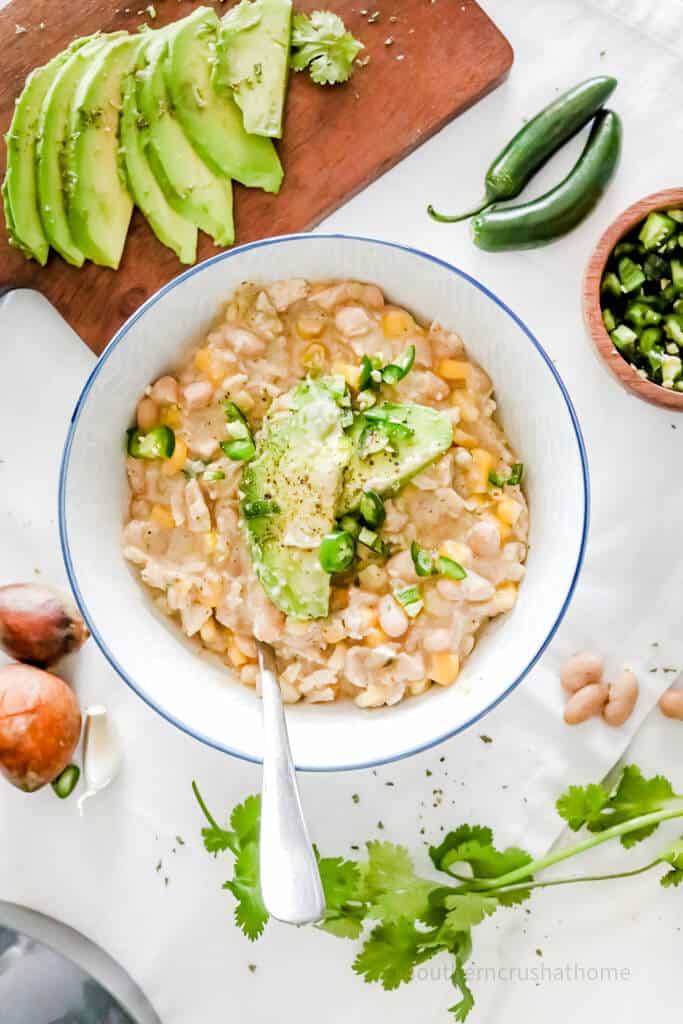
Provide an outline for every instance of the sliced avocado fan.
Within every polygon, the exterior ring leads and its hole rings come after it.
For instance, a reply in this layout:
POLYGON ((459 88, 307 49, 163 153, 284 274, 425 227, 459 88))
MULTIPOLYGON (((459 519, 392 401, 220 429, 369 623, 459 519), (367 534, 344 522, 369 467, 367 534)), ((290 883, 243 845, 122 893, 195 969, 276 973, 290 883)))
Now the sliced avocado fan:
POLYGON ((241 486, 243 494, 243 526, 256 573, 269 598, 286 614, 298 619, 322 618, 328 614, 331 576, 321 568, 319 550, 321 539, 333 529, 344 469, 351 454, 351 445, 342 427, 342 409, 322 380, 306 382, 292 393, 293 408, 289 411, 273 411, 266 416, 258 440, 257 457, 245 466, 241 486))
POLYGON ((119 149, 119 124, 123 78, 133 67, 141 41, 140 37, 126 37, 109 43, 89 64, 75 91, 69 117, 69 141, 65 151, 65 162, 68 191, 67 200, 69 225, 74 241, 86 257, 98 264, 117 269, 121 259, 134 203, 127 187, 119 149))
POLYGON ((59 69, 43 101, 40 114, 36 155, 36 176, 40 214, 44 230, 50 245, 69 263, 81 267, 86 257, 74 241, 68 223, 66 203, 66 190, 62 162, 63 151, 67 140, 70 108, 78 83, 96 55, 115 39, 123 37, 125 32, 108 35, 96 35, 86 40, 59 69))
POLYGON ((121 143, 129 188, 135 202, 147 220, 156 237, 166 246, 173 249, 181 263, 190 264, 195 263, 197 243, 197 227, 176 212, 167 200, 152 171, 145 152, 145 141, 146 129, 141 122, 136 99, 136 81, 132 72, 124 78, 123 101, 121 116, 121 143))
POLYGON ((49 252, 49 244, 42 223, 39 210, 35 171, 36 147, 40 112, 43 101, 58 72, 72 54, 86 40, 78 40, 67 50, 59 54, 45 65, 33 71, 27 79, 23 90, 17 101, 6 141, 7 145, 7 167, 2 189, 5 216, 11 243, 21 250, 26 257, 36 259, 42 266, 46 264, 49 252))
POLYGON ((281 138, 283 112, 289 66, 292 8, 292 0, 242 0, 222 17, 218 36, 217 57, 214 68, 214 84, 218 89, 231 88, 233 97, 241 110, 246 131, 252 134, 281 138))
POLYGON ((385 498, 396 494, 410 479, 425 469, 450 448, 453 442, 453 429, 451 421, 443 412, 423 405, 409 403, 401 404, 385 403, 367 414, 357 416, 350 431, 352 454, 345 473, 340 503, 339 514, 355 511, 364 490, 374 490, 385 498), (373 413, 381 419, 369 419, 373 413))
POLYGON ((170 36, 168 58, 164 66, 167 86, 175 113, 186 134, 199 154, 215 172, 234 179, 246 186, 263 188, 267 192, 278 192, 282 181, 283 170, 271 139, 246 133, 241 113, 228 90, 215 90, 212 80, 212 69, 215 63, 219 20, 213 8, 200 7, 180 23, 170 36))
POLYGON ((348 432, 343 429, 350 410, 331 377, 302 383, 290 395, 290 410, 269 412, 257 438, 257 457, 244 468, 241 487, 243 494, 243 525, 257 576, 273 603, 288 615, 300 619, 324 618, 329 610, 330 575, 320 567, 319 544, 341 515, 356 509, 363 491, 373 489, 386 496, 393 494, 450 448, 453 439, 451 422, 443 412, 416 404, 385 404, 375 411, 376 420, 368 420, 366 414, 356 414, 348 432))
POLYGON ((166 89, 164 67, 168 52, 168 38, 176 28, 172 25, 171 29, 156 33, 141 51, 136 74, 137 88, 137 103, 144 123, 146 136, 146 154, 156 179, 170 204, 177 213, 211 236, 217 245, 226 246, 234 242, 232 187, 229 179, 216 174, 205 164, 188 139, 175 115, 166 89))

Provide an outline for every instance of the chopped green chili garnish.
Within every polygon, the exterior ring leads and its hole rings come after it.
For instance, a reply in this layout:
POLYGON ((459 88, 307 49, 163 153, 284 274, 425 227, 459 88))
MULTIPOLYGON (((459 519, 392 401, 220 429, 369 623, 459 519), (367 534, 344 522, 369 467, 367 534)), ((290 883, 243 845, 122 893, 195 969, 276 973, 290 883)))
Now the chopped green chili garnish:
POLYGON ((644 223, 638 236, 640 241, 647 251, 659 248, 670 236, 675 231, 676 223, 672 218, 660 212, 655 211, 649 214, 644 223))
POLYGON ((645 282, 645 276, 640 266, 628 257, 624 257, 619 261, 618 268, 618 272, 624 291, 628 293, 635 291, 645 282))
POLYGON ((244 501, 242 508, 245 519, 252 519, 266 517, 279 514, 281 510, 278 504, 274 500, 260 499, 249 501, 244 501))
POLYGON ((358 533, 358 542, 371 550, 377 554, 382 555, 387 555, 387 547, 384 542, 375 531, 369 529, 363 526, 358 533))
POLYGON ((359 504, 359 510, 360 516, 366 526, 375 529, 380 529, 386 518, 386 512, 383 500, 377 492, 373 490, 366 490, 361 496, 359 504))
POLYGON ((69 764, 63 770, 51 783, 53 790, 60 799, 66 799, 74 790, 80 778, 80 768, 74 764, 69 764))
POLYGON ((411 344, 396 360, 395 362, 384 367, 382 371, 382 382, 394 385, 404 379, 414 364, 416 351, 415 345, 411 344))
POLYGON ((321 542, 319 550, 319 560, 324 571, 331 574, 343 572, 350 567, 354 560, 356 545, 354 537, 344 531, 336 531, 325 536, 321 542))
POLYGON ((353 516, 349 514, 346 514, 339 519, 339 526, 341 530, 349 534, 355 538, 357 538, 361 528, 361 523, 353 516))
POLYGON ((257 452, 246 418, 240 409, 232 400, 226 399, 221 402, 227 421, 227 431, 230 439, 220 442, 220 447, 229 458, 235 461, 247 461, 253 458, 257 452))
POLYGON ((220 446, 224 453, 231 459, 235 461, 247 461, 253 458, 256 453, 255 445, 250 436, 246 438, 230 440, 221 442, 220 446))
POLYGON ((139 459, 167 459, 171 457, 175 449, 175 435, 172 429, 165 425, 161 425, 154 428, 146 433, 134 428, 127 431, 127 451, 131 457, 139 459))
POLYGON ((510 474, 506 480, 501 475, 494 471, 489 471, 488 479, 491 484, 502 489, 505 485, 513 486, 517 485, 521 482, 524 468, 522 463, 514 463, 511 467, 510 474))
POLYGON ((410 550, 416 574, 420 577, 427 577, 433 575, 435 571, 433 558, 430 552, 423 548, 415 541, 413 541, 410 550))
POLYGON ((225 471, 218 469, 206 469, 201 475, 203 481, 208 482, 212 482, 225 479, 225 471))
POLYGON ((437 570, 448 579, 454 580, 458 581, 464 579, 468 574, 461 564, 454 560, 445 556, 439 556, 436 561, 437 570))

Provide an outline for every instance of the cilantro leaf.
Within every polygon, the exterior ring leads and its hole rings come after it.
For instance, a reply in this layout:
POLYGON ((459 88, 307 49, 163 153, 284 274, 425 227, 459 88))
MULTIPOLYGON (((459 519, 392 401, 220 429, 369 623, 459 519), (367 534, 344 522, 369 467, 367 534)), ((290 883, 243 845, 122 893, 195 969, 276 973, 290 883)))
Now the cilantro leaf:
POLYGON ((363 46, 346 28, 341 18, 330 11, 314 11, 310 16, 301 13, 293 15, 291 44, 292 48, 291 66, 294 71, 301 71, 309 67, 312 80, 321 85, 335 84, 347 81, 351 75, 353 68, 353 62, 363 46))
POLYGON ((671 865, 672 869, 665 874, 660 880, 660 884, 664 887, 678 887, 683 881, 683 837, 674 842, 669 849, 661 855, 660 860, 671 865))
POLYGON ((449 1012, 453 1014, 455 1020, 461 1024, 465 1021, 474 1006, 474 997, 467 981, 464 962, 460 957, 456 957, 456 965, 451 977, 452 984, 460 991, 461 997, 459 1001, 449 1008, 449 1012))
POLYGON ((367 911, 367 905, 363 898, 363 886, 360 868, 356 862, 339 857, 321 858, 316 851, 326 907, 325 919, 318 926, 340 938, 358 938, 363 930, 363 921, 367 911))
POLYGON ((211 826, 202 828, 201 833, 205 848, 210 853, 214 854, 229 850, 235 852, 233 843, 234 839, 233 833, 222 829, 218 826, 211 826))
POLYGON ((463 825, 453 832, 448 833, 440 845, 435 847, 430 847, 430 856, 436 868, 450 874, 449 869, 459 863, 468 863, 475 878, 491 879, 504 875, 531 862, 532 858, 526 851, 513 847, 500 851, 494 847, 492 830, 484 827, 463 825))
POLYGON ((429 908, 429 894, 438 887, 435 883, 416 877, 411 859, 405 848, 387 842, 371 841, 367 843, 368 860, 364 875, 367 898, 371 901, 369 916, 382 919, 384 923, 396 922, 401 918, 412 920, 423 919, 429 908))
POLYGON ((498 901, 495 895, 490 895, 482 893, 471 893, 466 892, 445 897, 445 905, 447 912, 444 924, 450 931, 455 932, 466 931, 479 924, 487 917, 495 913, 498 907, 498 901))
POLYGON ((584 787, 572 786, 557 800, 556 806, 559 814, 567 823, 571 830, 577 831, 585 825, 590 824, 599 819, 601 813, 609 800, 609 793, 601 784, 590 784, 584 787))
POLYGON ((404 918, 398 921, 379 925, 374 928, 353 963, 353 970, 368 982, 379 981, 386 990, 396 989, 402 982, 410 982, 414 967, 433 956, 437 949, 423 947, 423 934, 416 929, 413 923, 404 918))
POLYGON ((261 935, 269 917, 262 900, 259 881, 259 852, 257 843, 249 842, 238 854, 235 861, 233 879, 225 882, 223 888, 231 891, 237 902, 234 913, 236 924, 252 942, 261 935))
MULTIPOLYGON (((660 775, 646 779, 638 767, 633 765, 624 768, 621 778, 614 792, 610 795, 603 786, 571 787, 558 801, 557 810, 575 832, 585 825, 592 832, 601 832, 648 814, 663 810, 670 803, 679 799, 668 779, 660 775)), ((627 849, 654 833, 659 823, 653 823, 625 834, 621 838, 622 845, 627 849)))
POLYGON ((251 795, 233 809, 230 819, 230 825, 240 845, 258 841, 260 822, 261 796, 251 795))

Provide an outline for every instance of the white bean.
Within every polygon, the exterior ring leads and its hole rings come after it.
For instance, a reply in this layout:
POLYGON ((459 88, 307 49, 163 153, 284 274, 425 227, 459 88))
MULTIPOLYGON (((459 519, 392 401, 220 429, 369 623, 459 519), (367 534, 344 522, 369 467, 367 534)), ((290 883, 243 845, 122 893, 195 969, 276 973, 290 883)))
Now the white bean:
POLYGON ((158 379, 152 387, 150 394, 151 398, 158 403, 163 404, 177 404, 179 400, 179 393, 177 381, 174 377, 168 375, 158 379))
POLYGON ((347 306, 339 309, 336 314, 335 319, 335 325, 338 331, 347 337, 352 337, 364 334, 369 330, 370 324, 370 320, 365 310, 358 306, 347 306))
POLYGON ((490 520, 482 520, 474 525, 470 530, 467 536, 467 541, 475 554, 486 558, 491 557, 499 553, 500 547, 500 531, 494 522, 490 520))
POLYGON ((145 397, 137 404, 136 416, 138 428, 142 431, 146 432, 152 429, 158 423, 159 411, 157 404, 151 398, 145 397))
POLYGON ((388 636, 395 638, 402 636, 408 629, 409 621, 404 611, 391 595, 387 595, 380 601, 379 608, 379 623, 381 627, 388 636))
POLYGON ((599 655, 587 651, 575 654, 562 665, 560 676, 561 685, 569 693, 575 693, 587 685, 601 682, 604 667, 603 660, 599 655))
POLYGON ((430 630, 424 637, 423 646, 424 650, 430 652, 436 652, 450 650, 453 646, 451 632, 446 628, 430 630))
POLYGON ((671 689, 662 695, 659 701, 659 705, 660 709, 665 716, 672 719, 683 720, 683 689, 671 689))
POLYGON ((571 695, 565 707, 564 718, 567 725, 577 725, 600 713, 609 698, 609 688, 603 683, 590 683, 571 695))
POLYGON ((183 403, 188 410, 193 410, 206 407, 212 398, 214 389, 212 384, 208 381, 199 380, 187 384, 183 389, 183 403))
POLYGON ((633 712, 639 695, 639 684, 635 675, 630 669, 623 669, 618 673, 613 682, 609 684, 609 695, 607 703, 603 710, 603 717, 610 726, 618 727, 624 724, 633 712))

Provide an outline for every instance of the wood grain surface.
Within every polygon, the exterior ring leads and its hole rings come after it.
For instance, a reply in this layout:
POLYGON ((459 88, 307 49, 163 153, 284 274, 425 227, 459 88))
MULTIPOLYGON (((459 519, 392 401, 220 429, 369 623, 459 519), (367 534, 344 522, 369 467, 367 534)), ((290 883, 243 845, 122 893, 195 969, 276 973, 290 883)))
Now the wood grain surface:
POLYGON ((652 211, 674 207, 683 207, 683 188, 672 188, 648 195, 622 212, 602 236, 588 265, 584 281, 583 299, 585 319, 598 354, 622 386, 639 398, 650 403, 683 411, 683 393, 670 390, 652 382, 641 378, 615 347, 603 323, 600 296, 601 281, 608 258, 616 243, 652 211))
MULTIPOLYGON (((309 229, 504 79, 514 58, 509 43, 473 0, 377 0, 381 16, 369 24, 375 5, 365 9, 364 0, 295 0, 298 11, 323 8, 336 10, 365 45, 370 60, 346 85, 323 89, 313 84, 306 73, 291 75, 284 133, 279 149, 285 170, 285 183, 278 197, 238 186, 235 190, 237 244, 264 237, 309 229)), ((96 353, 101 351, 115 330, 148 296, 183 270, 173 253, 158 243, 136 210, 119 271, 96 267, 72 268, 52 253, 45 269, 9 247, 4 226, 0 220, 0 288, 5 284, 34 287, 43 293, 96 353)), ((134 30, 144 21, 156 28, 187 14, 198 5, 187 0, 156 0, 157 19, 145 16, 141 0, 129 7, 96 0, 14 0, 0 9, 0 45, 2 49, 2 75, 0 79, 0 131, 7 131, 15 100, 29 71, 52 57, 75 38, 95 31, 134 30)), ((201 235, 197 257, 202 260, 218 251, 209 238, 201 235)), ((1 146, 0 175, 4 174, 5 147, 1 146)), ((230 5, 215 3, 219 15, 230 5)))

